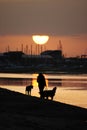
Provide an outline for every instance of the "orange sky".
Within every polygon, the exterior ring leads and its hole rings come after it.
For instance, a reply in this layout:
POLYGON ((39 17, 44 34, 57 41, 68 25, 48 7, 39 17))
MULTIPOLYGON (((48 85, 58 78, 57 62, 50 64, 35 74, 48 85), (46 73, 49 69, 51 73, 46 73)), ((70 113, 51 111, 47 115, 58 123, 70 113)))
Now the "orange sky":
POLYGON ((0 52, 3 52, 7 50, 8 49, 6 49, 8 45, 10 46, 10 50, 21 50, 21 44, 23 44, 25 49, 27 44, 30 51, 30 47, 32 43, 33 47, 33 53, 35 53, 35 50, 36 46, 32 39, 32 35, 34 34, 38 35, 39 34, 47 35, 46 34, 50 36, 49 40, 46 44, 46 48, 47 50, 54 49, 54 50, 58 48, 59 40, 61 40, 63 50, 63 54, 67 56, 79 56, 82 54, 87 54, 87 0, 0 0, 0 52))
MULTIPOLYGON (((48 41, 45 45, 45 49, 48 50, 54 50, 59 48, 59 40, 61 40, 63 53, 66 56, 80 56, 82 54, 87 54, 87 35, 80 35, 75 36, 50 36, 48 41)), ((7 50, 8 44, 10 48, 10 51, 21 50, 21 46, 23 43, 24 49, 25 47, 24 52, 26 52, 26 45, 28 45, 28 53, 30 53, 31 45, 32 45, 33 54, 35 53, 36 47, 36 43, 34 43, 33 39, 32 41, 32 36, 28 35, 19 35, 21 36, 17 35, 19 36, 12 35, 14 36, 10 35, 12 36, 8 35, 10 36, 0 36, 0 52, 3 52, 7 50)))

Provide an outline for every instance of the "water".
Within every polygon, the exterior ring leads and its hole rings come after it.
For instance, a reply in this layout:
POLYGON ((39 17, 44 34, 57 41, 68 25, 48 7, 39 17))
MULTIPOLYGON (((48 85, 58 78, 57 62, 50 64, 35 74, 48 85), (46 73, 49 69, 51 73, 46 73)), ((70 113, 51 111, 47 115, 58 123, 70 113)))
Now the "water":
MULTIPOLYGON (((59 102, 63 102, 64 103, 73 105, 82 107, 87 108, 87 75, 85 74, 72 75, 66 74, 45 74, 46 81, 47 83, 47 87, 44 89, 51 89, 55 86, 57 87, 56 96, 55 94, 54 100, 59 102)), ((26 85, 28 85, 32 83, 34 85, 34 89, 32 91, 32 96, 34 96, 39 97, 38 88, 38 86, 36 80, 38 74, 16 74, 0 73, 0 87, 9 89, 15 91, 21 92, 21 93, 25 94, 25 89, 26 85)))

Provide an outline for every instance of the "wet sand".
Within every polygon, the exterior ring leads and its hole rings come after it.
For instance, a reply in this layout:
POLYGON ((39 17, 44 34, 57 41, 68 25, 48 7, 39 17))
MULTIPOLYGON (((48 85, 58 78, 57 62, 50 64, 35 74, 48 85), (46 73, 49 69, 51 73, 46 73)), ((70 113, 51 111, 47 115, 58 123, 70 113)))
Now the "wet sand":
POLYGON ((22 94, 22 93, 11 91, 7 89, 0 88, 0 129, 10 130, 37 130, 35 129, 42 130, 81 130, 87 130, 87 109, 79 107, 78 107, 60 102, 53 101, 44 99, 43 100, 38 97, 30 96, 22 94))

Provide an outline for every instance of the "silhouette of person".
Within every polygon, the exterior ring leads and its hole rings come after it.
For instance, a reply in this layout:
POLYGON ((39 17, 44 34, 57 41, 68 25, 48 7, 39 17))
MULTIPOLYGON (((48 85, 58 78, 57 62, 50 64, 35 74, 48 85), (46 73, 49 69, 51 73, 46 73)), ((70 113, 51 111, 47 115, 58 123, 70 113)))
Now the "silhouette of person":
POLYGON ((42 73, 38 73, 40 74, 37 76, 37 80, 40 93, 41 92, 43 91, 45 86, 46 86, 46 81, 44 75, 42 73))

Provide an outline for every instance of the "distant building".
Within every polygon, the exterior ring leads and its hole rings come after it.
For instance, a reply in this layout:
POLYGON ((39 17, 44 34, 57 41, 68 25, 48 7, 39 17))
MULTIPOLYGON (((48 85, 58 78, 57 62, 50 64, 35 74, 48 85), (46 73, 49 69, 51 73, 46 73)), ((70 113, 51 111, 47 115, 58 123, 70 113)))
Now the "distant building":
POLYGON ((23 57, 21 56, 25 54, 21 51, 10 51, 8 52, 3 53, 3 55, 10 59, 17 58, 15 59, 19 59, 23 57))
POLYGON ((62 54, 62 50, 49 50, 42 52, 41 55, 48 55, 53 57, 54 59, 59 60, 63 58, 62 54))
POLYGON ((36 65, 41 64, 45 65, 48 64, 46 65, 51 64, 55 64, 54 61, 54 60, 51 56, 45 55, 23 55, 22 57, 24 62, 29 64, 32 65, 36 65))
POLYGON ((48 65, 48 64, 51 65, 52 63, 52 65, 56 64, 53 57, 50 55, 27 55, 25 54, 21 51, 11 51, 3 53, 3 57, 6 61, 7 59, 9 63, 14 63, 12 64, 27 66, 34 65, 34 66, 39 64, 48 65))

